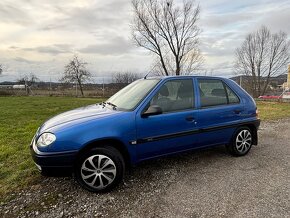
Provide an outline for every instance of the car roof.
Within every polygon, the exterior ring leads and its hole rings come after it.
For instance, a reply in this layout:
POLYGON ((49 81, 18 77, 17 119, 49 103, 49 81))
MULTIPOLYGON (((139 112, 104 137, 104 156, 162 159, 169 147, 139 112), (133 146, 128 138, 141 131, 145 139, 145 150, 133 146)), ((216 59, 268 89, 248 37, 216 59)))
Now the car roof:
POLYGON ((223 77, 211 76, 205 76, 193 75, 195 76, 191 75, 181 75, 179 76, 156 76, 144 78, 142 79, 158 79, 162 80, 169 79, 186 78, 198 78, 213 79, 227 79, 223 77))

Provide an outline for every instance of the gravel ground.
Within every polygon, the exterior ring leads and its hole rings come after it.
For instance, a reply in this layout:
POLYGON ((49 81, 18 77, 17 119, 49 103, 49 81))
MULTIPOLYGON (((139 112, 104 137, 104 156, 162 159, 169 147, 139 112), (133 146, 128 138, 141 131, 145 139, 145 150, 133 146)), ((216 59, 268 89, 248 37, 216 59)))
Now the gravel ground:
POLYGON ((247 156, 238 158, 229 156, 223 147, 218 147, 207 150, 197 151, 170 157, 145 162, 135 168, 127 175, 123 184, 112 192, 105 194, 93 194, 81 189, 72 178, 43 178, 42 182, 18 193, 11 194, 9 201, 1 203, 0 217, 102 217, 290 217, 290 156, 290 119, 282 121, 263 122, 259 134, 259 146, 254 146, 247 156))

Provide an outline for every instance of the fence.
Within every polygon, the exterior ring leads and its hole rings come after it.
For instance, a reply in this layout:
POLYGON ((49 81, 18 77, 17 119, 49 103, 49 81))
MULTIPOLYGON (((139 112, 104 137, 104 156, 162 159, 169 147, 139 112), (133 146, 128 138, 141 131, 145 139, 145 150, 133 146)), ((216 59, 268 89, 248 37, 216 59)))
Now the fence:
MULTIPOLYGON (((71 84, 55 84, 51 85, 35 85, 30 87, 18 88, 14 88, 11 86, 0 86, 0 96, 25 96, 29 95, 38 96, 74 96, 81 96, 81 92, 78 86, 71 84)), ((107 97, 111 96, 122 88, 128 84, 121 84, 111 83, 109 84, 84 84, 83 88, 83 92, 85 97, 107 97)))

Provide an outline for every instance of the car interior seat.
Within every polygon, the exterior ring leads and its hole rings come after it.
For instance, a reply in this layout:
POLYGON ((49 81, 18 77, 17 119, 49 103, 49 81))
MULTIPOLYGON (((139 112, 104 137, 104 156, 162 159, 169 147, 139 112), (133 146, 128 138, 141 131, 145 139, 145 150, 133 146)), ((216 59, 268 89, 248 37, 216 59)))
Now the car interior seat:
POLYGON ((170 110, 171 100, 167 97, 169 96, 169 92, 167 86, 163 85, 165 86, 162 86, 158 93, 154 98, 151 104, 152 105, 157 105, 161 108, 163 112, 166 112, 170 110))
POLYGON ((175 103, 174 103, 172 107, 176 110, 189 109, 193 107, 193 98, 194 100, 192 86, 190 85, 185 84, 181 84, 177 92, 177 99, 175 103))

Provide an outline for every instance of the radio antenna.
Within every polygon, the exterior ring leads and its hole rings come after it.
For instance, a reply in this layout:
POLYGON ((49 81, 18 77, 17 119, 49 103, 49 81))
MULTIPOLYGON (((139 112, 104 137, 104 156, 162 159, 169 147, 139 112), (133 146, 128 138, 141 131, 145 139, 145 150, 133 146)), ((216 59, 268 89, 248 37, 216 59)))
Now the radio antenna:
POLYGON ((150 70, 144 77, 144 79, 147 79, 147 77, 150 73, 150 70))

